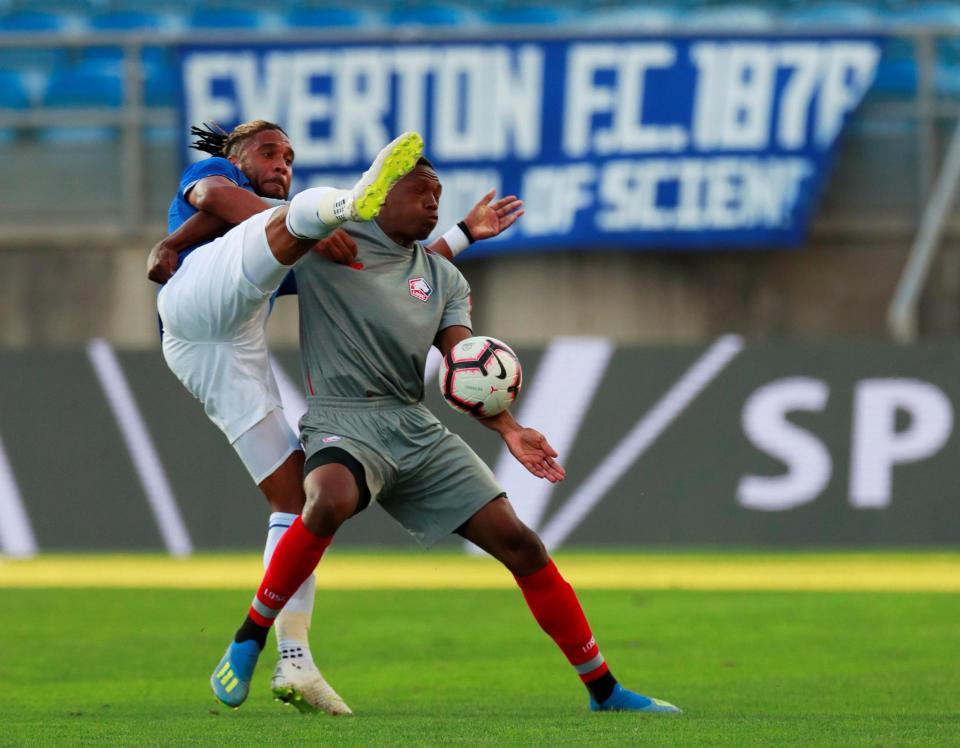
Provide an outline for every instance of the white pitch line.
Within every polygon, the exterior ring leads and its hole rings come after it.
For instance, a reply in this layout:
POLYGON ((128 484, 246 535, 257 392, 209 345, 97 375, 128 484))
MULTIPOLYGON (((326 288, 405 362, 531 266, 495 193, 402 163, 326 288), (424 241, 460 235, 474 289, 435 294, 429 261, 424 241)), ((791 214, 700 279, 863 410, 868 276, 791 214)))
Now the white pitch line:
POLYGON ((123 438, 167 549, 174 556, 184 556, 192 553, 192 545, 168 479, 130 388, 113 350, 109 343, 101 339, 94 339, 88 343, 87 352, 123 438))
POLYGON ((735 334, 720 337, 637 423, 627 435, 574 492, 563 507, 542 530, 541 539, 550 550, 559 547, 592 509, 601 501, 611 488, 630 468, 636 461, 716 377, 744 348, 743 339, 735 334))
POLYGON ((35 555, 38 549, 35 537, 1 439, 0 440, 0 551, 9 556, 23 558, 35 555))
POLYGON ((277 383, 283 405, 284 416, 293 433, 299 435, 299 419, 307 410, 307 404, 302 388, 297 386, 279 363, 271 355, 270 359, 273 373, 277 383))

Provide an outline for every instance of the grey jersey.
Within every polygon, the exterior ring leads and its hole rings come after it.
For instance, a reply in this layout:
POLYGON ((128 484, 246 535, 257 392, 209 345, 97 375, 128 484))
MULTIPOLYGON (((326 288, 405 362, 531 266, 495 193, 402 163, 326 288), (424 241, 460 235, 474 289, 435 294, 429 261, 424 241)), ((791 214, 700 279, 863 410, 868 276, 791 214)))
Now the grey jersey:
POLYGON ((428 351, 439 330, 455 325, 471 327, 469 285, 458 269, 444 258, 428 253, 419 243, 412 249, 394 243, 375 222, 348 224, 343 227, 357 243, 360 269, 337 264, 311 253, 296 266, 300 314, 300 345, 305 384, 311 396, 344 398, 391 396, 409 404, 423 399, 423 374, 428 351))

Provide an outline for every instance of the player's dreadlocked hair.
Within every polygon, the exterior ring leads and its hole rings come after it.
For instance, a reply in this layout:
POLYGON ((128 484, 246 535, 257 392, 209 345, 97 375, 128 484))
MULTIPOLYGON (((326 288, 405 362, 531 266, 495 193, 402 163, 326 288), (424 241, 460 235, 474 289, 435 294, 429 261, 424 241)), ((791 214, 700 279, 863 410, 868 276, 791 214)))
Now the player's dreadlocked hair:
POLYGON ((236 153, 244 141, 251 136, 265 130, 276 130, 286 135, 282 127, 274 123, 264 120, 255 120, 238 125, 229 133, 216 123, 202 123, 201 127, 191 126, 191 135, 196 138, 189 147, 214 155, 228 158, 236 153))

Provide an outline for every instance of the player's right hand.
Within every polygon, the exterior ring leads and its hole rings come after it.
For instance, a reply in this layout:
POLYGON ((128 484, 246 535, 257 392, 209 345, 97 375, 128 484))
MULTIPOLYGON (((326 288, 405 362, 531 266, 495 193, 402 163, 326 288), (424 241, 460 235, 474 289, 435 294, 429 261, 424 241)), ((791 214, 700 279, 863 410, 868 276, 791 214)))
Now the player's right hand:
POLYGON ((317 242, 313 251, 338 264, 351 265, 356 259, 358 249, 354 240, 342 229, 338 229, 327 237, 317 242))
POLYGON ((178 260, 178 253, 168 247, 161 241, 154 246, 151 250, 147 260, 147 275, 148 279, 154 282, 162 284, 167 282, 174 273, 176 269, 178 260))

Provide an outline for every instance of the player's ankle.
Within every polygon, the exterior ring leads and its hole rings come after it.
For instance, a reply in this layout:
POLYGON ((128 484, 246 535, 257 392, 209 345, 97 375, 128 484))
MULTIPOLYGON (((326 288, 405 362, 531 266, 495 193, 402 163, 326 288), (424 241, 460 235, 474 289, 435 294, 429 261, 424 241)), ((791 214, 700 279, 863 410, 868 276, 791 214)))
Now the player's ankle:
POLYGON ((240 643, 249 640, 253 640, 257 642, 261 651, 265 647, 266 639, 269 632, 269 627, 265 627, 258 624, 249 616, 248 616, 235 634, 234 641, 240 643))
POLYGON ((352 194, 347 191, 324 187, 306 189, 295 195, 288 206, 286 218, 286 227, 293 236, 302 239, 319 239, 329 234, 345 221, 350 220, 352 209, 352 194))
POLYGON ((594 680, 584 683, 592 698, 598 703, 602 703, 606 701, 613 692, 618 682, 609 670, 602 675, 594 680))

